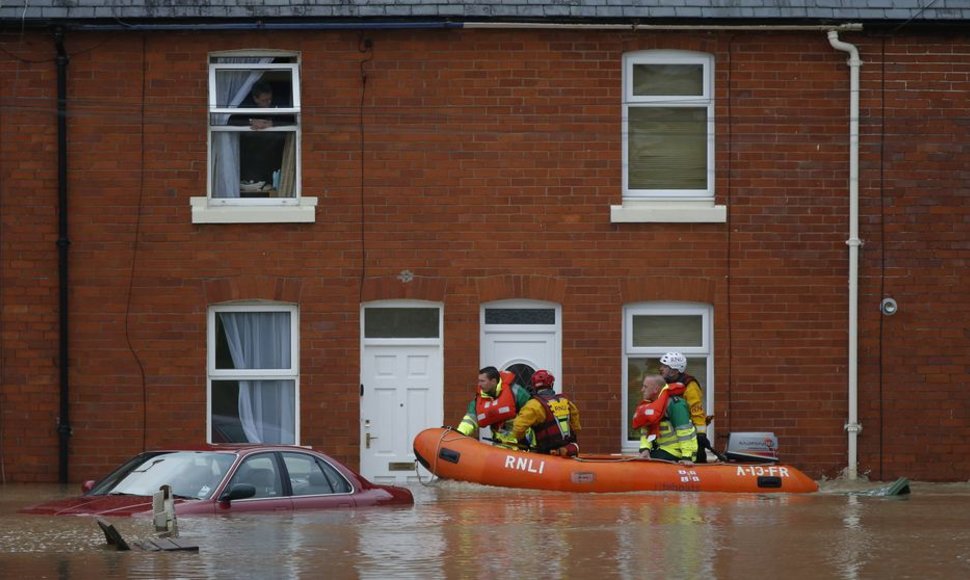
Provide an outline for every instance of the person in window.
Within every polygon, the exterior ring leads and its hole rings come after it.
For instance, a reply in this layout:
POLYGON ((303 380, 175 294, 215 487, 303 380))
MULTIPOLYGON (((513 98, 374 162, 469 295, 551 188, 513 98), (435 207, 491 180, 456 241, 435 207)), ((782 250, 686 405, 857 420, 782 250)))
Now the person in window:
MULTIPOLYGON (((273 84, 263 81, 254 83, 249 96, 239 104, 240 108, 287 108, 291 105, 274 95, 273 84)), ((281 125, 290 125, 294 123, 293 115, 235 115, 230 120, 231 124, 244 125, 248 124, 252 130, 261 130, 281 125)))
POLYGON ((713 449, 711 444, 706 435, 707 423, 707 416, 703 405, 704 399, 704 394, 697 379, 686 373, 687 360, 681 352, 669 352, 660 357, 660 373, 668 383, 680 383, 686 386, 683 397, 686 401, 690 411, 691 420, 697 433, 698 452, 697 457, 697 463, 707 463, 706 450, 713 449))
POLYGON ((641 456, 652 458, 691 464, 695 461, 698 450, 696 432, 690 416, 688 405, 682 396, 685 390, 684 384, 676 383, 668 384, 661 375, 648 375, 643 379, 642 390, 643 400, 638 406, 634 414, 632 427, 641 431, 641 456))
MULTIPOLYGON (((287 133, 267 130, 279 126, 292 125, 295 118, 291 115, 269 115, 247 114, 230 116, 229 124, 243 126, 248 125, 252 131, 258 131, 258 134, 244 134, 240 136, 240 180, 246 192, 272 190, 274 182, 274 172, 281 171, 284 147, 287 133)), ((288 107, 287 103, 274 96, 273 86, 269 83, 260 81, 254 84, 248 97, 240 104, 240 108, 265 109, 288 107)))
POLYGON ((531 377, 533 396, 521 409, 513 421, 512 434, 521 446, 526 446, 537 452, 569 457, 578 455, 578 434, 581 428, 578 407, 562 394, 558 394, 553 390, 555 377, 546 370, 539 369, 531 377), (533 434, 531 446, 527 435, 531 429, 533 434))
POLYGON ((474 436, 480 428, 489 427, 492 431, 494 444, 514 448, 518 448, 518 440, 511 434, 512 422, 520 410, 532 397, 526 388, 514 382, 514 374, 507 371, 500 372, 492 365, 479 370, 476 396, 469 404, 466 413, 456 430, 465 436, 474 436))

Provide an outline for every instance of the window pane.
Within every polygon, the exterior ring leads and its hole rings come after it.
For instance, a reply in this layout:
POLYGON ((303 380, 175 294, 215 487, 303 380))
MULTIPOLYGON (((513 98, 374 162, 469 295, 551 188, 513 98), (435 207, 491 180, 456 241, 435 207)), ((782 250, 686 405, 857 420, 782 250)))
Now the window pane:
POLYGON ((628 150, 629 189, 707 189, 707 108, 685 107, 632 107, 628 108, 629 145, 628 150))
POLYGON ((230 87, 236 90, 217 91, 216 104, 217 108, 289 108, 293 106, 293 88, 292 71, 288 69, 280 70, 252 69, 217 69, 215 73, 216 87, 230 87))
POLYGON ((296 155, 296 133, 292 131, 281 131, 266 130, 235 132, 213 131, 212 142, 213 155, 211 159, 215 188, 212 196, 222 198, 240 198, 295 197, 296 155))
POLYGON ((211 440, 215 443, 240 443, 253 442, 295 444, 295 382, 291 380, 258 380, 235 381, 212 381, 212 395, 211 440))
POLYGON ((216 443, 247 442, 239 416, 238 381, 212 381, 211 388, 212 413, 211 422, 211 442, 216 443))
POLYGON ((702 64, 693 64, 689 65, 681 64, 638 64, 633 66, 633 79, 632 88, 634 96, 660 96, 664 95, 677 96, 703 96, 703 80, 704 68, 702 64))
POLYGON ((270 454, 260 454, 245 459, 229 485, 240 483, 253 485, 256 490, 255 498, 277 497, 282 495, 282 483, 279 471, 275 462, 270 454))
MULTIPOLYGON (((631 441, 635 440, 639 440, 640 436, 638 432, 632 428, 632 420, 637 406, 642 399, 641 392, 644 377, 648 374, 647 370, 650 364, 647 358, 631 358, 628 359, 628 383, 626 387, 626 394, 628 403, 627 408, 626 428, 627 434, 627 440, 631 441)), ((654 359, 653 366, 653 371, 657 372, 656 359, 654 359)))
POLYGON ((289 369, 292 365, 291 355, 290 312, 217 312, 216 317, 216 369, 289 369))
POLYGON ((526 308, 515 309, 495 308, 485 308, 485 324, 537 325, 556 325, 555 309, 549 308, 536 308, 532 309, 526 308))
POLYGON ((518 363, 510 366, 505 370, 512 372, 515 376, 514 382, 522 386, 527 386, 531 385, 531 378, 537 369, 523 363, 518 363))
POLYGON ((347 493, 351 491, 351 486, 336 470, 329 465, 321 462, 306 454, 290 453, 284 453, 283 457, 288 471, 294 496, 317 495, 347 493))
MULTIPOLYGON (((283 173, 295 171, 295 156, 285 154, 289 143, 291 149, 295 133, 271 131, 251 131, 238 134, 240 139, 240 197, 282 197, 280 190, 283 173)), ((290 191, 286 197, 292 197, 294 192, 290 191)))
MULTIPOLYGON (((628 361, 628 383, 626 388, 627 408, 628 413, 626 427, 628 441, 636 441, 640 440, 640 434, 632 428, 632 419, 637 406, 642 399, 641 389, 644 377, 649 374, 660 374, 659 367, 659 357, 644 357, 636 358, 630 357, 628 361)), ((702 356, 688 357, 687 373, 695 377, 703 390, 705 389, 704 379, 707 375, 707 356, 702 356)))
POLYGON ((698 347, 703 346, 703 317, 695 315, 635 315, 633 318, 632 343, 634 347, 698 347))
POLYGON ((373 307, 364 309, 364 332, 365 338, 439 338, 439 322, 440 310, 436 308, 389 308, 373 307))

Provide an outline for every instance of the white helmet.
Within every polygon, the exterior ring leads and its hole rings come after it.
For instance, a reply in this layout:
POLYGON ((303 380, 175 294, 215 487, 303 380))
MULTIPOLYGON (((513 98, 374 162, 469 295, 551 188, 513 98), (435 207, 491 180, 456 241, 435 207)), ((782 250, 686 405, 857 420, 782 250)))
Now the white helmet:
POLYGON ((669 352, 660 357, 660 363, 680 372, 685 372, 687 365, 687 361, 683 354, 676 352, 669 352))

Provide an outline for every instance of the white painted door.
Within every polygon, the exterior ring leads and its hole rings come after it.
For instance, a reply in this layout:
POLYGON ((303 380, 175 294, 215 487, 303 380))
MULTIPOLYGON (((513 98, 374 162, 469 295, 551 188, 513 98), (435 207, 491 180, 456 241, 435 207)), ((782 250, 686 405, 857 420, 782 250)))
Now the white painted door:
POLYGON ((558 392, 559 382, 558 353, 555 332, 544 333, 492 332, 487 334, 482 355, 482 365, 495 366, 501 370, 506 370, 517 365, 524 365, 531 368, 529 375, 537 369, 546 369, 557 377, 556 387, 558 392))
POLYGON ((441 345, 368 345, 363 346, 362 367, 361 428, 361 473, 371 481, 385 483, 404 483, 416 480, 412 442, 417 433, 426 428, 442 425, 443 403, 443 365, 441 345))
POLYGON ((502 370, 511 370, 527 381, 535 370, 544 369, 556 376, 555 390, 561 393, 561 323, 560 308, 557 304, 524 300, 510 300, 483 305, 481 321, 482 327, 481 366, 494 366, 502 370))

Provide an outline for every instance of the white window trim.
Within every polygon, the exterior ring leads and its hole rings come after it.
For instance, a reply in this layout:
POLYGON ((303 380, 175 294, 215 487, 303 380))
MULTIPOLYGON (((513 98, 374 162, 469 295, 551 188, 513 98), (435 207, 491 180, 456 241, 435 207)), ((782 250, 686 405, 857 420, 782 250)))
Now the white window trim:
POLYGON ((727 215, 726 206, 714 204, 715 163, 714 154, 715 120, 714 115, 714 60, 711 54, 670 50, 653 50, 628 53, 623 56, 622 151, 622 204, 610 206, 610 223, 726 223, 727 215), (628 170, 629 126, 627 112, 630 106, 662 102, 666 106, 694 106, 706 103, 708 123, 707 176, 708 188, 704 190, 630 190, 628 170), (704 68, 702 95, 686 97, 654 96, 633 96, 632 91, 633 66, 643 63, 684 64, 701 64, 704 68))
POLYGON ((610 210, 611 223, 727 223, 727 207, 723 205, 715 205, 713 201, 690 200, 671 201, 667 200, 641 201, 628 201, 624 200, 623 205, 611 205, 610 210))
POLYGON ((299 309, 296 305, 262 302, 249 302, 215 305, 210 306, 207 316, 206 432, 207 440, 211 442, 212 424, 212 382, 220 380, 248 379, 253 380, 294 380, 294 444, 299 445, 301 428, 300 409, 299 309), (265 369, 253 371, 216 368, 216 315, 219 312, 290 312, 291 356, 291 369, 265 369))
POLYGON ((190 197, 192 223, 197 224, 256 223, 314 223, 316 215, 317 197, 300 196, 297 200, 291 198, 284 200, 274 198, 246 200, 252 202, 246 205, 233 204, 226 200, 207 198, 209 197, 190 197))
POLYGON ((658 358, 667 352, 674 351, 682 352, 688 360, 688 371, 690 371, 690 358, 700 356, 707 359, 706 376, 698 377, 704 389, 704 405, 709 414, 714 406, 714 392, 713 309, 711 305, 702 303, 659 301, 628 304, 624 306, 623 317, 623 337, 621 360, 622 374, 620 447, 623 453, 638 453, 638 442, 627 441, 629 405, 634 405, 639 401, 628 401, 625 394, 626 389, 629 384, 629 358, 658 358), (637 315, 679 315, 700 316, 702 325, 702 345, 695 347, 688 347, 680 345, 641 347, 634 347, 632 334, 633 318, 637 315))

